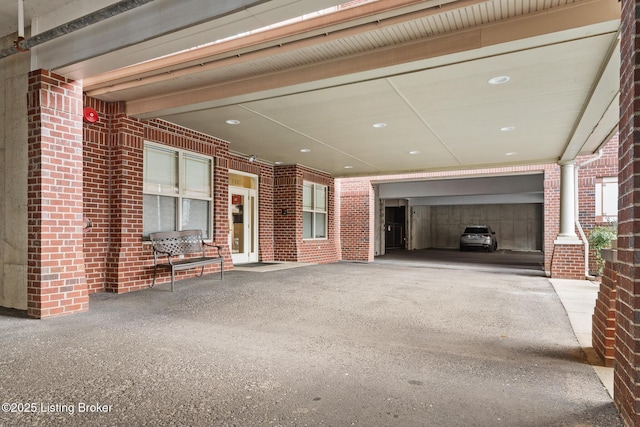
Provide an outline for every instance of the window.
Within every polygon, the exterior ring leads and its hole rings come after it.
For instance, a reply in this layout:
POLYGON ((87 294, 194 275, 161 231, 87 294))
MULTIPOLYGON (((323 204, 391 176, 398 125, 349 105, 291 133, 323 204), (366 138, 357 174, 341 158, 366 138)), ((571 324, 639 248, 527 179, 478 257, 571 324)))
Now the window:
POLYGON ((303 239, 322 239, 327 237, 327 187, 321 185, 305 182, 303 185, 303 239))
POLYGON ((603 177, 601 178, 597 178, 596 183, 595 195, 596 221, 602 222, 607 221, 616 221, 618 213, 618 182, 616 177, 603 177))
POLYGON ((150 232, 183 230, 190 229, 201 229, 204 237, 211 238, 212 182, 212 158, 150 144, 145 144, 144 153, 144 204, 143 235, 147 237, 150 232))

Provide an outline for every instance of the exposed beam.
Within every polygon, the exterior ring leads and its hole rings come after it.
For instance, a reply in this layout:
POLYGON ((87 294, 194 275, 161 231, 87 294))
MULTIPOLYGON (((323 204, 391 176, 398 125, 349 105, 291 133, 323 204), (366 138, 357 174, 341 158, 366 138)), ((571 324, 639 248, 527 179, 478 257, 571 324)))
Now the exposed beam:
POLYGON ((561 163, 570 161, 586 151, 594 153, 610 135, 617 126, 619 119, 618 108, 619 88, 620 52, 620 40, 617 36, 613 42, 608 56, 604 60, 591 91, 584 103, 584 106, 560 160, 561 163))
MULTIPOLYGON (((420 40, 397 47, 379 49, 365 54, 329 61, 311 66, 288 70, 274 74, 197 88, 129 101, 127 105, 128 114, 144 118, 199 110, 225 104, 225 99, 244 102, 262 97, 266 97, 312 90, 328 82, 335 85, 346 84, 361 79, 386 77, 403 71, 391 67, 450 55, 454 60, 456 54, 469 53, 462 60, 469 60, 511 52, 515 49, 532 48, 544 44, 548 34, 566 32, 569 37, 582 37, 594 35, 594 31, 604 34, 617 31, 620 11, 617 3, 606 0, 593 0, 518 18, 479 27, 447 35, 420 40), (520 40, 516 47, 509 44, 520 40), (584 28, 590 28, 584 33, 580 31, 584 28), (358 73, 366 73, 364 77, 358 73)), ((255 59, 255 55, 275 54, 275 52, 261 51, 219 61, 221 67, 255 59)), ((424 67, 434 67, 433 62, 424 67)))
POLYGON ((37 49, 36 68, 52 69, 71 78, 80 79, 204 44, 213 40, 226 37, 341 3, 343 0, 239 0, 222 2, 207 0, 176 1, 172 0, 157 0, 150 4, 120 16, 78 31, 72 35, 47 43, 46 47, 37 49), (215 20, 217 25, 209 24, 215 20))
POLYGON ((86 90, 94 91, 99 88, 107 86, 112 87, 123 82, 146 80, 149 76, 169 78, 169 73, 175 77, 177 70, 185 70, 186 74, 200 72, 214 62, 225 58, 243 55, 247 53, 256 52, 275 46, 280 47, 279 51, 290 48, 299 48, 303 45, 299 41, 321 36, 326 40, 344 36, 355 31, 363 31, 361 25, 374 23, 377 28, 392 25, 396 22, 395 16, 412 13, 412 17, 417 16, 416 11, 423 15, 425 10, 436 8, 439 12, 451 8, 445 5, 452 3, 458 8, 468 4, 481 2, 485 0, 384 0, 365 4, 355 7, 338 10, 332 13, 324 14, 298 22, 276 27, 217 44, 209 45, 113 71, 85 79, 83 83, 86 90))

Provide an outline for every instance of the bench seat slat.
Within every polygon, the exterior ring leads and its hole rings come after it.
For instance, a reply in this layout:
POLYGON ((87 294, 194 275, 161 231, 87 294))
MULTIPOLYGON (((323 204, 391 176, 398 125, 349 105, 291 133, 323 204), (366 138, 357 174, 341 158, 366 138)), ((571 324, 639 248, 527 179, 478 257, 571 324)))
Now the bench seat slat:
POLYGON ((164 267, 171 268, 172 266, 176 270, 183 270, 210 264, 222 263, 222 258, 214 257, 200 257, 196 258, 193 258, 176 260, 171 263, 158 263, 157 265, 160 267, 164 267))

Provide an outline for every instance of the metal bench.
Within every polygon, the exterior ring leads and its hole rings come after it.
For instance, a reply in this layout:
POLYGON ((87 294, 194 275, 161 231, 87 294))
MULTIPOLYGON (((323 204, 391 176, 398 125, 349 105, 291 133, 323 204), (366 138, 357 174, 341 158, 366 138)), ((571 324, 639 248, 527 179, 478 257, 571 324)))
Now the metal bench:
POLYGON ((157 270, 159 267, 171 269, 171 291, 174 292, 174 285, 175 271, 185 270, 193 268, 201 267, 200 277, 204 272, 204 266, 211 264, 220 264, 220 280, 224 278, 223 260, 220 246, 206 243, 203 239, 201 230, 182 230, 184 231, 150 233, 150 239, 152 243, 154 258, 154 274, 153 281, 150 287, 155 285, 157 270), (206 247, 217 248, 217 256, 207 256, 206 251, 206 247), (192 255, 197 254, 201 256, 193 256, 185 257, 185 255, 192 255), (166 262, 160 262, 161 259, 166 257, 166 262))

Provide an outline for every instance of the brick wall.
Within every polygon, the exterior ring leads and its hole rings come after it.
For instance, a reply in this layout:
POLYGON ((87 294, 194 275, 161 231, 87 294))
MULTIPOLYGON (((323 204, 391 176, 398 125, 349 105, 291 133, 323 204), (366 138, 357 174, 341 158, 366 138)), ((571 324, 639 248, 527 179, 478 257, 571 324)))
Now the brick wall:
POLYGON ((298 260, 298 241, 301 240, 302 232, 299 225, 302 221, 302 208, 301 204, 302 196, 302 177, 299 176, 298 169, 295 165, 284 165, 274 167, 274 259, 280 261, 288 261, 293 262, 298 260))
POLYGON ((274 167, 274 259, 280 261, 310 262, 323 263, 335 262, 340 260, 338 231, 336 227, 336 201, 334 180, 330 175, 299 165, 282 165, 274 167), (303 184, 306 181, 327 186, 328 190, 328 239, 303 239, 302 223, 303 219, 302 201, 303 193, 303 184))
POLYGON ((343 260, 361 261, 373 261, 375 249, 375 203, 373 187, 369 179, 355 179, 350 178, 339 180, 340 202, 340 225, 341 256, 343 260))
POLYGON ((120 104, 105 104, 90 98, 86 98, 84 104, 85 106, 99 111, 99 120, 92 124, 83 126, 83 159, 84 217, 91 221, 92 227, 84 231, 83 240, 87 281, 89 293, 105 291, 106 273, 106 262, 109 251, 110 185, 111 179, 110 166, 111 162, 110 131, 111 121, 120 104))
MULTIPOLYGON (((107 291, 121 293, 146 288, 150 284, 153 271, 152 252, 149 244, 142 241, 143 227, 143 150, 145 141, 152 141, 176 148, 215 157, 213 232, 215 242, 224 246, 225 268, 231 268, 231 260, 227 245, 228 219, 228 167, 229 161, 228 146, 226 142, 158 120, 142 121, 126 116, 123 103, 107 103, 85 97, 84 104, 97 110, 100 119, 95 123, 84 123, 84 215, 91 220, 93 227, 84 233, 84 251, 90 292, 107 291)), ((195 275, 199 272, 195 269, 176 273, 178 279, 195 275)), ((157 282, 161 283, 170 280, 168 273, 163 272, 157 282)), ((220 266, 208 266, 204 272, 211 273, 219 271, 220 266)))
MULTIPOLYGON (((86 97, 85 105, 95 109, 100 119, 95 123, 86 123, 84 127, 84 215, 91 220, 93 227, 84 233, 84 250, 90 292, 108 291, 122 293, 146 288, 150 283, 153 272, 152 252, 149 244, 142 241, 143 227, 143 150, 145 140, 214 157, 214 242, 224 247, 225 269, 233 268, 228 245, 229 224, 228 219, 228 175, 230 170, 258 175, 259 181, 259 257, 260 261, 334 262, 340 259, 337 233, 334 182, 330 175, 298 165, 276 167, 260 161, 251 162, 245 157, 228 152, 227 142, 159 120, 142 121, 126 116, 123 104, 103 102, 86 97), (328 239, 302 240, 302 185, 305 180, 328 186, 328 239)), ((176 272, 176 278, 180 279, 198 274, 196 270, 176 272)), ((169 280, 169 274, 163 272, 156 282, 161 283, 169 280)), ((204 273, 214 273, 219 266, 208 266, 204 273)))
POLYGON ((603 250, 603 257, 605 260, 602 277, 592 319, 592 343, 595 352, 603 362, 604 366, 611 367, 614 365, 615 346, 615 316, 616 296, 617 274, 615 270, 616 256, 616 251, 612 250, 603 250))
POLYGON ((621 50, 620 117, 619 128, 620 142, 618 154, 619 162, 619 210, 618 217, 616 311, 614 387, 614 401, 626 423, 630 425, 640 425, 640 412, 638 402, 640 398, 640 380, 637 369, 640 365, 640 328, 639 321, 640 295, 637 290, 640 281, 640 271, 637 266, 636 232, 639 228, 640 221, 638 209, 638 178, 640 174, 637 155, 640 142, 640 134, 636 129, 639 116, 636 91, 639 77, 636 71, 639 65, 638 54, 640 34, 636 18, 639 5, 637 0, 622 0, 621 50))
POLYGON ((144 261, 144 249, 141 244, 142 228, 142 213, 143 199, 142 194, 144 127, 143 122, 127 117, 122 106, 112 118, 109 144, 110 154, 110 223, 109 250, 107 258, 106 290, 120 293, 143 288, 147 285, 144 270, 140 268, 144 261))
POLYGON ((82 244, 83 177, 82 152, 82 88, 80 84, 45 70, 36 70, 29 75, 28 106, 29 123, 28 146, 29 167, 28 174, 28 239, 27 310, 30 317, 41 318, 88 310, 88 295, 82 244))
POLYGON ((578 280, 585 279, 584 245, 580 244, 557 244, 553 246, 551 265, 551 277, 569 279, 576 279, 578 280))
MULTIPOLYGON (((617 177, 618 171, 618 152, 619 138, 616 133, 611 139, 602 149, 602 156, 597 160, 587 164, 579 169, 578 173, 579 183, 578 189, 579 209, 579 219, 585 234, 588 237, 596 226, 605 226, 609 225, 606 220, 595 218, 595 188, 597 179, 605 177, 617 177)), ((589 258, 589 271, 593 275, 597 275, 598 267, 596 260, 595 250, 590 247, 589 258)), ((585 161, 594 156, 582 156, 577 159, 577 165, 585 161)))
POLYGON ((551 268, 554 251, 554 242, 558 236, 560 225, 560 165, 550 165, 545 169, 544 180, 544 245, 543 249, 544 253, 544 268, 547 276, 552 276, 551 268))

